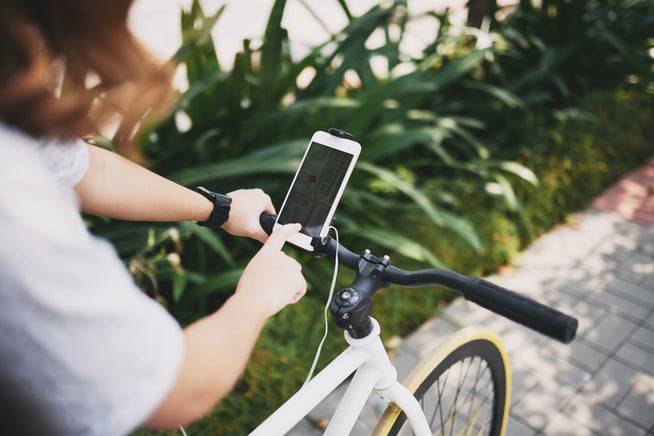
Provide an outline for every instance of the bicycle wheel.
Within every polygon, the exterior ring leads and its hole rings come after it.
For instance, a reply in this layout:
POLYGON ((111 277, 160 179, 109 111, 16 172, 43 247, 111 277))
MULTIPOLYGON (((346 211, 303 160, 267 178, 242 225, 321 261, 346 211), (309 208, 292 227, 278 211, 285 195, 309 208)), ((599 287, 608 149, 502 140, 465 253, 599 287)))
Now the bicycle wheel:
MULTIPOLYGON (((503 435, 508 415, 510 391, 510 376, 507 357, 499 338, 492 333, 477 329, 468 328, 457 332, 442 346, 420 363, 405 380, 404 384, 418 400, 429 423, 433 435, 503 435)), ((392 402, 385 410, 373 432, 374 435, 411 435, 412 431, 404 413, 392 402)))

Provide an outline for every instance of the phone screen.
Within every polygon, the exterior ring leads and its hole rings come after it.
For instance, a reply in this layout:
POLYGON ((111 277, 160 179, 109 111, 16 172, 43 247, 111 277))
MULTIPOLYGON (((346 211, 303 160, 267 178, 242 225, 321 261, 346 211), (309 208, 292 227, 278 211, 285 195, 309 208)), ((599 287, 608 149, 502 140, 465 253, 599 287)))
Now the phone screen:
POLYGON ((322 145, 316 142, 312 142, 307 151, 301 167, 293 183, 292 187, 278 219, 279 223, 300 223, 303 227, 302 232, 312 237, 318 237, 340 188, 349 166, 353 158, 352 154, 322 145))

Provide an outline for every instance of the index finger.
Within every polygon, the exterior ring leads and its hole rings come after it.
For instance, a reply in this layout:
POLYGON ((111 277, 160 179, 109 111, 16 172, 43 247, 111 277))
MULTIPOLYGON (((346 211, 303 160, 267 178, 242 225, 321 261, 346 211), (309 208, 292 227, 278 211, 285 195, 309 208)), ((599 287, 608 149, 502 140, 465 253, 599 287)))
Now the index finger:
POLYGON ((280 226, 276 226, 268 239, 264 245, 267 249, 276 250, 281 250, 281 249, 288 238, 292 235, 299 232, 302 228, 300 224, 293 223, 280 226))

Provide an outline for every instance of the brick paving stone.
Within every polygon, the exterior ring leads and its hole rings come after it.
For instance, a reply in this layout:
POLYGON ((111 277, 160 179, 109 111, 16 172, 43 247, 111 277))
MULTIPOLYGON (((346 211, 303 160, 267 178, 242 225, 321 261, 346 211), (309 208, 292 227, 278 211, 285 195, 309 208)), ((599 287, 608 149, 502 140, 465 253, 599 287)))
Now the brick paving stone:
POLYGON ((641 253, 636 252, 623 262, 621 267, 618 271, 618 276, 633 283, 641 283, 654 274, 654 259, 641 253))
POLYGON ((571 361, 558 355, 548 345, 540 345, 533 347, 527 348, 522 352, 516 354, 513 360, 533 369, 541 379, 545 379, 551 382, 555 382, 563 386, 568 386, 576 389, 580 388, 586 382, 592 378, 590 372, 571 361))
POLYGON ((590 429, 581 425, 573 420, 565 414, 559 413, 554 416, 549 422, 543 431, 543 434, 565 436, 590 436, 594 434, 590 429))
POLYGON ((579 325, 578 324, 577 338, 582 337, 586 334, 596 329, 597 325, 601 323, 609 314, 608 309, 598 305, 590 303, 587 301, 581 301, 576 304, 571 314, 578 319, 579 325))
MULTIPOLYGON (((587 257, 585 258, 581 264, 576 267, 576 269, 583 272, 592 279, 603 280, 606 275, 616 271, 624 264, 622 259, 611 258, 601 253, 592 253, 587 257)), ((595 290, 599 289, 595 286, 595 290)))
POLYGON ((589 252, 598 244, 597 235, 587 235, 567 226, 559 226, 551 232, 537 240, 529 249, 526 253, 519 257, 514 264, 518 268, 545 268, 566 267, 577 264, 582 261, 589 252))
POLYGON ((563 412, 576 422, 592 430, 597 434, 604 435, 643 435, 643 429, 630 421, 619 415, 615 411, 602 406, 591 401, 582 394, 578 394, 567 405, 564 409, 563 412))
POLYGON ((562 386, 551 380, 541 379, 516 405, 513 409, 513 416, 519 417, 521 421, 534 430, 541 431, 558 412, 563 407, 570 401, 575 394, 574 390, 566 386, 562 386))
POLYGON ((549 345, 551 350, 560 357, 571 362, 576 366, 591 374, 595 374, 604 364, 608 360, 609 355, 605 350, 601 350, 595 347, 590 343, 581 338, 577 338, 569 344, 565 344, 557 342, 553 342, 549 345))
POLYGON ((644 429, 648 429, 654 425, 654 376, 647 374, 643 374, 638 377, 632 389, 620 403, 617 408, 617 412, 621 415, 628 418, 635 423, 644 429))
POLYGON ((545 286, 544 282, 552 279, 552 274, 548 268, 547 272, 541 272, 546 278, 542 280, 534 274, 525 270, 497 276, 488 277, 487 280, 505 288, 510 289, 533 298, 539 296, 543 291, 545 286))
POLYGON ((458 298, 445 310, 439 316, 459 328, 474 324, 482 323, 489 318, 489 313, 463 298, 458 298))
POLYGON ((586 239, 592 239, 598 242, 601 242, 614 233, 614 228, 625 221, 613 214, 601 212, 595 209, 591 209, 584 213, 574 215, 574 226, 580 234, 584 234, 586 239))
POLYGON ((633 341, 629 341, 622 345, 618 351, 616 352, 615 359, 620 361, 638 370, 647 372, 650 374, 654 374, 654 352, 643 347, 633 341))
POLYGON ((616 277, 606 283, 606 288, 608 292, 617 295, 641 305, 649 309, 654 309, 654 288, 647 288, 641 285, 637 285, 629 281, 623 279, 619 277, 616 277))
POLYGON ((579 281, 569 280, 560 287, 560 293, 571 296, 579 301, 587 299, 590 294, 597 292, 602 292, 604 288, 604 284, 605 280, 595 277, 591 277, 592 283, 588 280, 581 280, 579 281))
POLYGON ((406 378, 411 371, 421 360, 419 356, 415 354, 413 350, 409 351, 403 347, 399 347, 390 353, 390 357, 392 362, 396 367, 398 374, 398 379, 401 383, 406 378))
POLYGON ((530 330, 526 327, 520 324, 489 311, 488 313, 491 315, 486 323, 478 324, 477 326, 484 329, 492 332, 502 337, 506 333, 511 331, 514 329, 520 329, 528 331, 530 330))
POLYGON ((459 329, 452 323, 447 321, 446 317, 439 317, 431 320, 424 324, 416 331, 406 338, 402 345, 406 348, 410 349, 412 353, 421 358, 429 354, 446 338, 459 329))
POLYGON ((589 296, 587 300, 588 302, 602 306, 608 309, 612 312, 630 320, 636 323, 638 323, 647 318, 650 312, 649 304, 638 303, 624 297, 616 293, 605 292, 594 294, 589 296))
POLYGON ((531 429, 516 418, 510 415, 507 422, 506 436, 527 436, 535 434, 534 430, 531 429))
POLYGON ((654 275, 645 279, 640 285, 645 289, 650 290, 654 290, 654 275))
POLYGON ((648 325, 642 325, 631 337, 631 341, 643 348, 650 351, 650 352, 654 352, 654 329, 647 326, 648 325))
POLYGON ((542 378, 542 374, 537 371, 514 359, 511 359, 511 395, 510 399, 511 405, 511 409, 522 400, 522 398, 534 388, 542 378))
POLYGON ((624 259, 633 253, 638 249, 638 239, 630 235, 625 234, 618 229, 616 229, 615 233, 608 238, 597 248, 596 253, 597 253, 611 259, 617 259, 620 261, 624 261, 624 259))
POLYGON ((640 251, 644 254, 651 257, 654 257, 654 237, 653 235, 650 239, 641 240, 641 242, 639 245, 639 251, 640 251))
POLYGON ((649 328, 654 329, 654 311, 647 319, 646 321, 645 319, 644 326, 645 326, 649 328))
POLYGON ((616 351, 621 345, 638 327, 637 323, 612 313, 610 313, 605 317, 593 328, 588 330, 584 333, 583 338, 597 348, 603 350, 610 352, 616 351))
POLYGON ((583 385, 582 389, 583 395, 591 401, 605 406, 610 409, 614 409, 630 390, 640 373, 631 367, 621 362, 610 359, 591 379, 583 385))
POLYGON ((501 336, 502 342, 506 351, 510 356, 526 347, 542 343, 547 340, 549 340, 539 333, 532 330, 516 324, 502 332, 501 336))
POLYGON ((574 307, 578 304, 579 298, 565 293, 556 288, 551 288, 549 291, 544 293, 537 301, 550 306, 558 310, 563 311, 567 313, 571 313, 574 311, 574 307))

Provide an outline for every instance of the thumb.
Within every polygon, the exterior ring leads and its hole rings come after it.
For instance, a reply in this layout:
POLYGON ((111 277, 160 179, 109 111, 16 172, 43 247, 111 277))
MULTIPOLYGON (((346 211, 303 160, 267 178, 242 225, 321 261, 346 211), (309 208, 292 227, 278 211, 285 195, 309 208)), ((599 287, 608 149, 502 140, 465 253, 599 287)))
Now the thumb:
POLYGON ((286 241, 290 236, 299 232, 302 228, 300 224, 292 224, 288 224, 281 226, 277 226, 274 228, 272 233, 263 246, 268 250, 280 251, 286 241))

